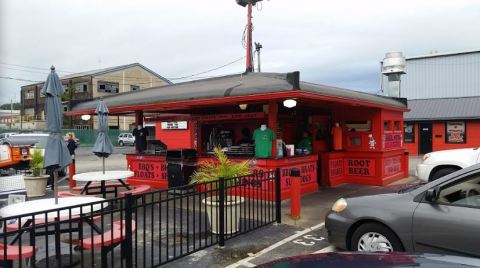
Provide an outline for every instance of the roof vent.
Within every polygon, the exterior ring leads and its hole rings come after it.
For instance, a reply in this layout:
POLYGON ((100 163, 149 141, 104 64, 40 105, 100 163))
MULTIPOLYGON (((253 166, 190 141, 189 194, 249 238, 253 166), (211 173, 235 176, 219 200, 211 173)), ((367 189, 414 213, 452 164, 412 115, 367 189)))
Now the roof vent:
POLYGON ((403 56, 402 52, 388 52, 383 60, 382 71, 382 73, 386 75, 395 73, 398 74, 405 74, 406 61, 404 56, 403 56))
POLYGON ((406 60, 402 53, 403 52, 388 52, 383 60, 382 65, 382 74, 388 77, 388 87, 386 91, 385 90, 385 95, 391 97, 400 97, 400 84, 401 75, 406 73, 406 60))

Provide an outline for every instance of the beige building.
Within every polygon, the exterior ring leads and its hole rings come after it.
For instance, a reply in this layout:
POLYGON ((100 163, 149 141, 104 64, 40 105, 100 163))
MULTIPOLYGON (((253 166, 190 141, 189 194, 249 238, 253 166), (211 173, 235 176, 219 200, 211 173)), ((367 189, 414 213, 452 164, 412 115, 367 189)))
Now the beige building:
MULTIPOLYGON (((63 85, 67 89, 64 98, 64 109, 68 110, 71 104, 103 96, 107 96, 118 93, 139 90, 171 84, 171 82, 153 71, 138 63, 131 64, 72 74, 61 77, 63 85)), ((21 113, 24 122, 38 122, 39 127, 45 119, 45 97, 40 94, 43 83, 21 86, 21 98, 22 108, 21 113)), ((82 129, 97 128, 96 116, 86 122, 79 117, 70 117, 64 123, 64 128, 71 128, 82 129)), ((112 129, 129 130, 130 126, 134 121, 133 117, 116 116, 109 118, 109 124, 112 129)))

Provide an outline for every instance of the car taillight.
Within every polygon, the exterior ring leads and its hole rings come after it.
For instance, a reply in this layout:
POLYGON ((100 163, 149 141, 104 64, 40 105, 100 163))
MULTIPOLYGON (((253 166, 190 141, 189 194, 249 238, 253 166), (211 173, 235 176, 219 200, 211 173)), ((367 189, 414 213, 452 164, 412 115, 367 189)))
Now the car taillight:
POLYGON ((21 150, 21 154, 24 155, 28 155, 28 148, 22 148, 21 150))

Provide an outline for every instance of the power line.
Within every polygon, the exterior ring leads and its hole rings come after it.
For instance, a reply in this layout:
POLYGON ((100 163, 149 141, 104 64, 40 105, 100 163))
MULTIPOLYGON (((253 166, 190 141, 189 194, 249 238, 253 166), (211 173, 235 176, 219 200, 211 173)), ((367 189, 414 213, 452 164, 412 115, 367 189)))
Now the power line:
POLYGON ((207 73, 213 71, 220 69, 233 64, 245 58, 245 56, 243 56, 233 61, 228 63, 211 69, 201 72, 190 75, 185 76, 181 77, 173 78, 168 78, 166 79, 173 80, 178 80, 192 77, 207 73))
MULTIPOLYGON (((245 56, 242 57, 237 59, 233 61, 220 66, 197 73, 189 75, 181 76, 182 77, 167 78, 165 79, 172 80, 177 80, 189 78, 193 77, 210 72, 226 67, 235 63, 245 58, 245 56)), ((23 65, 8 63, 4 62, 0 62, 0 64, 15 66, 24 68, 28 68, 38 70, 50 70, 50 69, 38 67, 23 65)), ((2 68, 20 71, 35 73, 46 74, 50 74, 46 72, 38 72, 29 70, 25 70, 8 67, 0 67, 2 68)), ((125 79, 131 79, 144 80, 149 78, 130 77, 118 76, 117 76, 107 76, 109 77, 125 79)), ((74 74, 77 73, 82 73, 80 72, 73 72, 69 71, 57 70, 59 72, 74 74)), ((146 82, 144 83, 138 83, 141 84, 147 84, 151 82, 146 82)))
POLYGON ((14 80, 28 82, 34 82, 39 83, 43 81, 37 81, 25 79, 10 77, 0 76, 1 79, 5 79, 14 80))

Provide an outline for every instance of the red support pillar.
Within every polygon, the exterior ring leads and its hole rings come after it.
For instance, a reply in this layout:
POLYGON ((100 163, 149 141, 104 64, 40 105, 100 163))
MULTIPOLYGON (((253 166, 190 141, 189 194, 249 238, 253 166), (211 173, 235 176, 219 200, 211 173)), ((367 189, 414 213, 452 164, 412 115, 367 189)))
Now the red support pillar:
POLYGON ((276 141, 277 137, 278 125, 278 105, 276 101, 272 100, 273 101, 269 101, 268 106, 269 104, 268 115, 268 127, 273 131, 275 136, 274 141, 272 144, 272 157, 276 159, 277 154, 276 141))

